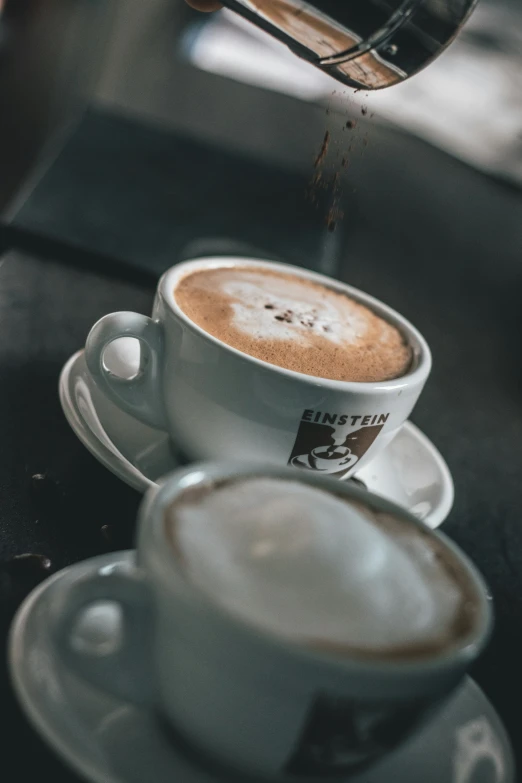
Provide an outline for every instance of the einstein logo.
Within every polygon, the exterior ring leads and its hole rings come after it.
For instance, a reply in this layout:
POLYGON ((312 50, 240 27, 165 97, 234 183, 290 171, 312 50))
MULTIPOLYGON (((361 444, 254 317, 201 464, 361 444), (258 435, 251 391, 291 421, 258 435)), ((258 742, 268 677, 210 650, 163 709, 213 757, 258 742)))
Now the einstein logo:
POLYGON ((310 469, 329 474, 342 478, 353 469, 375 440, 389 417, 388 413, 357 415, 330 413, 306 409, 303 413, 292 451, 288 463, 295 467, 310 469))

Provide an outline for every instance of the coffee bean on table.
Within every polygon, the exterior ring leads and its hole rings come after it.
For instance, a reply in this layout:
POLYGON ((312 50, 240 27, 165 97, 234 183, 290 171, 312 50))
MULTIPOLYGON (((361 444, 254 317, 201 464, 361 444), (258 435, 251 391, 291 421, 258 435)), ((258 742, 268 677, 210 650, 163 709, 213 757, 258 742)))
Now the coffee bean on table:
POLYGON ((12 580, 24 586, 34 586, 47 577, 51 571, 52 565, 51 561, 46 555, 33 553, 26 553, 16 556, 4 564, 4 569, 12 580))
POLYGON ((45 473, 36 473, 31 476, 31 494, 32 500, 36 507, 43 512, 54 510, 59 504, 63 495, 59 483, 45 473))

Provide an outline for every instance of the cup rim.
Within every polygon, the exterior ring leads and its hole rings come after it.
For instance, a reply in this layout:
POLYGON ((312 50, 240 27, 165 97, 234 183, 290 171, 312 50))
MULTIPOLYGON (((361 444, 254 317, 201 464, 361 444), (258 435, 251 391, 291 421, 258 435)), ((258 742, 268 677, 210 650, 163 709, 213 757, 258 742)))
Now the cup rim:
POLYGON ((182 261, 166 271, 160 279, 157 290, 168 309, 189 328, 201 337, 244 360, 266 370, 300 382, 338 391, 351 392, 379 393, 403 389, 424 382, 430 373, 432 362, 431 352, 425 339, 419 331, 402 315, 376 298, 345 283, 317 272, 286 263, 240 256, 210 256, 182 261), (414 357, 414 367, 405 374, 395 379, 371 382, 337 380, 308 375, 273 364, 236 349, 207 332, 190 319, 178 305, 174 293, 176 287, 182 279, 192 272, 201 269, 232 268, 245 266, 271 269, 294 274, 299 277, 320 283, 326 287, 345 294, 372 310, 375 314, 387 321, 400 330, 412 348, 414 357))
POLYGON ((144 523, 153 542, 154 564, 164 579, 183 584, 183 592, 195 609, 210 617, 218 617, 221 624, 267 651, 291 657, 293 661, 314 666, 320 665, 333 674, 346 669, 363 677, 384 676, 391 680, 403 677, 405 671, 412 675, 436 675, 461 666, 465 668, 486 645, 493 627, 493 614, 488 589, 482 576, 472 561, 449 538, 439 531, 432 530, 406 510, 382 497, 324 474, 293 468, 260 463, 200 462, 177 470, 164 477, 158 486, 147 491, 140 512, 140 532, 144 523), (370 505, 378 511, 390 513, 413 524, 444 544, 465 570, 476 594, 479 605, 473 629, 458 643, 446 651, 427 658, 383 660, 377 657, 366 659, 358 655, 338 655, 303 645, 264 629, 234 614, 209 597, 203 590, 190 582, 179 568, 174 567, 176 560, 166 534, 165 511, 184 490, 235 477, 240 478, 257 477, 285 478, 331 491, 370 505))

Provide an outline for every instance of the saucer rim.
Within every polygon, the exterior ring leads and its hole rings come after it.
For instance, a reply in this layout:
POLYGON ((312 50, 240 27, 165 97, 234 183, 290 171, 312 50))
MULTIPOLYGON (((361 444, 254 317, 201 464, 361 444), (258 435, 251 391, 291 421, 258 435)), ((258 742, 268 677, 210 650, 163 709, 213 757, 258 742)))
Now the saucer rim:
MULTIPOLYGON (((127 484, 142 494, 149 489, 157 486, 157 482, 153 481, 132 464, 114 444, 114 451, 109 450, 106 445, 97 439, 93 440, 92 431, 88 429, 86 425, 77 412, 76 406, 71 397, 69 382, 73 368, 84 355, 84 349, 80 349, 69 358, 60 372, 58 388, 61 407, 72 430, 87 450, 111 472, 127 484)), ((93 378, 91 383, 95 383, 93 378)))
POLYGON ((134 562, 135 550, 130 549, 102 554, 74 563, 60 570, 46 579, 29 594, 20 605, 10 627, 7 643, 7 655, 8 671, 12 685, 20 706, 34 730, 54 754, 76 774, 96 783, 126 783, 119 777, 111 774, 109 770, 100 777, 98 766, 87 758, 81 757, 71 749, 71 745, 63 737, 59 730, 54 728, 33 702, 29 695, 21 673, 23 667, 19 664, 23 656, 23 638, 29 619, 43 594, 52 589, 53 585, 75 570, 89 566, 93 567, 95 560, 98 568, 104 565, 129 564, 134 562))
POLYGON ((454 505, 455 493, 454 482, 449 468, 441 453, 427 435, 416 425, 408 419, 403 425, 401 429, 407 428, 417 441, 421 443, 426 450, 430 452, 432 457, 436 463, 442 478, 442 498, 436 510, 429 513, 429 527, 436 529, 446 520, 454 505))
MULTIPOLYGON (((121 480, 141 494, 159 485, 150 479, 130 462, 114 444, 114 451, 110 450, 104 443, 95 438, 78 413, 70 392, 70 378, 76 364, 83 358, 84 349, 80 349, 71 356, 64 365, 60 373, 58 387, 60 403, 65 416, 71 428, 80 441, 96 459, 121 480)), ((454 483, 448 466, 442 455, 430 439, 408 418, 396 434, 404 430, 428 452, 435 463, 441 478, 441 498, 439 504, 427 516, 423 521, 432 529, 438 528, 447 518, 453 506, 455 494, 454 483)), ((359 478, 358 472, 354 471, 353 478, 359 478)), ((94 380, 90 379, 94 385, 94 380)))

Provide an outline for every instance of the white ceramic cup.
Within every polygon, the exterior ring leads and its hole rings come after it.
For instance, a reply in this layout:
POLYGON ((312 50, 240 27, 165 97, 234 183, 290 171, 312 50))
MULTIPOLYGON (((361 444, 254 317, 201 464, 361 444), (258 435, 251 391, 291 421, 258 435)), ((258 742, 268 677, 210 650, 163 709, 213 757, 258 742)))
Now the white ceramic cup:
POLYGON ((58 657, 71 669, 94 686, 121 699, 155 708, 168 718, 175 730, 172 735, 211 759, 246 773, 295 780, 343 778, 380 758, 403 741, 444 702, 488 639, 493 615, 482 578, 472 564, 443 534, 433 532, 400 507, 351 485, 311 471, 299 471, 291 468, 217 464, 197 464, 167 476, 159 487, 149 491, 140 509, 136 567, 128 572, 105 568, 93 576, 80 579, 55 599, 49 624, 58 657), (430 657, 385 660, 368 657, 329 654, 263 631, 234 616, 191 582, 166 530, 167 509, 184 493, 219 481, 258 475, 296 480, 393 515, 442 545, 465 580, 471 619, 468 627, 448 648, 430 657), (119 633, 104 643, 105 655, 95 655, 74 644, 74 629, 85 610, 100 601, 117 602, 123 615, 119 633))
POLYGON ((88 368, 97 385, 120 408, 148 424, 169 432, 174 443, 190 459, 243 459, 313 468, 312 450, 335 444, 349 448, 353 458, 339 467, 335 477, 344 478, 360 468, 389 443, 410 414, 428 377, 431 367, 431 355, 426 341, 406 319, 371 296, 319 274, 288 265, 242 258, 202 258, 181 263, 167 271, 159 281, 152 318, 132 312, 108 314, 94 325, 87 339, 85 353, 88 368), (245 266, 277 270, 320 283, 336 291, 344 292, 399 328, 413 349, 412 368, 403 376, 393 380, 371 383, 336 381, 302 374, 267 363, 231 347, 212 336, 190 320, 177 304, 174 293, 180 279, 199 270, 245 266), (134 379, 122 379, 111 373, 104 362, 104 353, 109 344, 120 337, 135 337, 141 342, 140 370, 134 379))

